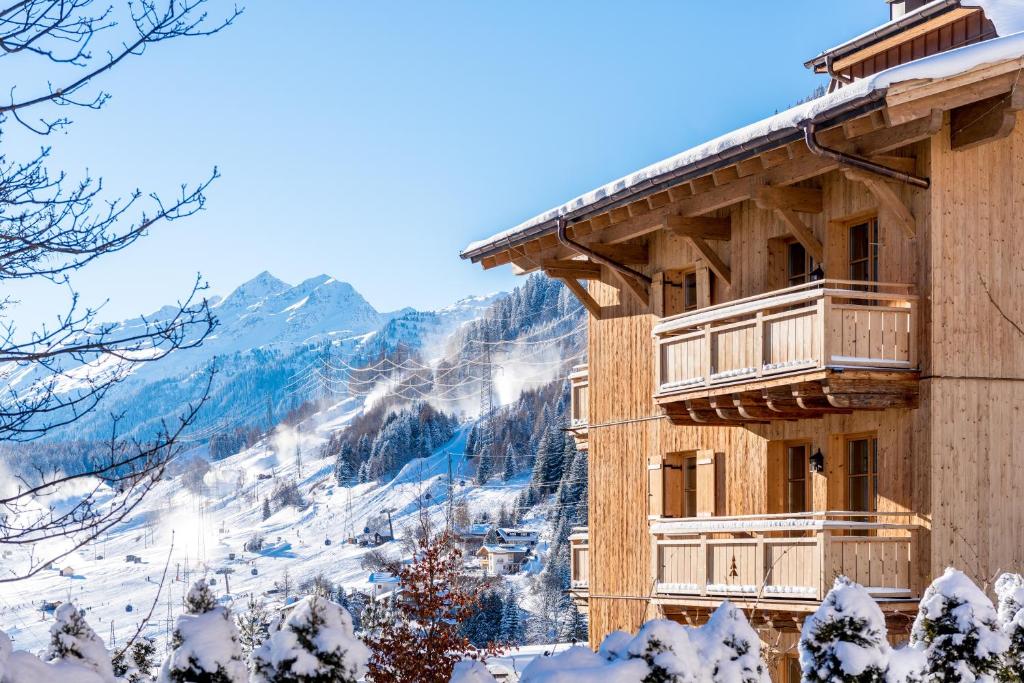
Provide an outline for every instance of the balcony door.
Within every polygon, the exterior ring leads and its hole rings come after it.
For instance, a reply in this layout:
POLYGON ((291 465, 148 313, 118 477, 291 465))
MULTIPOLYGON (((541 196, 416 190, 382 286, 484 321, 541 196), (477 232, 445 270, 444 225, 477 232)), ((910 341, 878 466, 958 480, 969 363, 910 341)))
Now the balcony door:
POLYGON ((787 280, 787 287, 796 286, 810 281, 811 275, 816 266, 814 259, 807 252, 804 246, 795 240, 786 244, 787 280))
POLYGON ((805 443, 786 444, 786 480, 784 504, 786 513, 803 513, 811 510, 809 484, 810 480, 808 459, 810 454, 810 443, 805 443))
MULTIPOLYGON (((850 280, 861 281, 875 283, 879 281, 878 272, 879 240, 878 223, 877 218, 871 218, 849 226, 848 231, 848 261, 849 267, 848 276, 850 280)), ((864 287, 865 291, 872 291, 872 287, 864 287)))

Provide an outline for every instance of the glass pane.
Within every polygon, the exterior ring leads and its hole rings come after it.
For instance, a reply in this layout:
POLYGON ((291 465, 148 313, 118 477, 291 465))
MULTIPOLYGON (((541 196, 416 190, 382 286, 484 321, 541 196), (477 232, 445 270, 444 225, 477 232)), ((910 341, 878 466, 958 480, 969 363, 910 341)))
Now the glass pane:
POLYGON ((688 517, 696 517, 696 490, 688 490, 685 495, 685 507, 683 516, 688 517))
POLYGON ((787 447, 787 476, 786 511, 794 513, 807 511, 806 489, 807 469, 807 445, 796 445, 787 447))
POLYGON ((800 683, 802 679, 802 669, 798 658, 794 657, 787 657, 786 676, 786 683, 800 683))
POLYGON ((788 271, 788 278, 791 284, 798 284, 805 281, 807 273, 806 267, 807 263, 806 251, 801 243, 792 243, 788 245, 787 263, 788 271))
POLYGON ((869 441, 866 439, 859 439, 848 442, 849 456, 848 472, 851 476, 858 475, 866 475, 869 471, 869 441))
POLYGON ((691 273, 684 274, 684 281, 683 285, 684 295, 684 310, 688 311, 697 308, 697 280, 696 273, 691 273))
POLYGON ((853 262, 867 259, 869 255, 869 225, 865 223, 857 225, 851 227, 849 233, 849 241, 850 261, 853 262))
POLYGON ((865 476, 858 476, 849 478, 849 489, 850 511, 871 511, 870 503, 869 478, 865 476))
POLYGON ((804 480, 807 469, 806 460, 806 445, 788 446, 788 475, 789 480, 798 479, 804 480))
POLYGON ((807 512, 806 499, 806 488, 805 481, 791 481, 787 483, 787 512, 794 513, 807 512))

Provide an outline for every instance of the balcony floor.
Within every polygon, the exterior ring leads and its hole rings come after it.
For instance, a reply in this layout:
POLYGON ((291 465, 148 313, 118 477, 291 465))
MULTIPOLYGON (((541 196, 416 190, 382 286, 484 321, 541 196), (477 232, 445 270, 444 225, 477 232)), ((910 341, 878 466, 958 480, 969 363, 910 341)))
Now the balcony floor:
MULTIPOLYGON (((774 628, 780 631, 800 631, 805 618, 815 611, 821 604, 817 601, 769 601, 752 599, 748 600, 729 598, 731 603, 744 611, 753 626, 774 628)), ((652 603, 660 607, 667 617, 684 623, 703 624, 726 598, 712 597, 654 596, 652 603)), ((888 631, 894 634, 908 632, 918 610, 919 602, 915 600, 876 600, 886 619, 888 631)))
POLYGON ((769 422, 775 420, 794 420, 820 418, 829 414, 847 414, 857 410, 883 410, 891 408, 918 408, 919 372, 906 370, 868 369, 846 370, 836 367, 762 378, 751 377, 739 378, 733 383, 711 387, 699 386, 656 394, 655 399, 673 423, 685 425, 734 425, 769 422))

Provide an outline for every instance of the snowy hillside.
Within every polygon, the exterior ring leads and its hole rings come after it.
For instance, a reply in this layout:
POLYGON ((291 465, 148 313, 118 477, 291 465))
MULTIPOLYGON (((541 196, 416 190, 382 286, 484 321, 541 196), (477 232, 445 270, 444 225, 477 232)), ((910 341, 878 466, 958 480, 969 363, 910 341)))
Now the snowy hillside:
MULTIPOLYGON (((427 458, 413 460, 388 482, 341 487, 333 481, 333 459, 315 457, 331 432, 343 428, 359 409, 345 401, 238 454, 212 464, 200 488, 184 486, 190 459, 202 458, 202 448, 185 456, 176 475, 161 481, 130 520, 91 545, 64 558, 53 568, 25 581, 0 585, 0 604, 5 628, 18 648, 34 650, 45 645, 53 615, 40 610, 42 601, 73 601, 86 610, 89 621, 108 642, 125 642, 153 605, 165 563, 170 559, 168 577, 152 620, 143 632, 164 645, 168 620, 180 613, 183 594, 191 581, 203 576, 214 579, 220 599, 241 609, 249 592, 265 595, 286 578, 295 586, 321 573, 345 587, 369 590, 368 573, 359 563, 371 549, 345 543, 348 531, 361 532, 366 520, 390 513, 399 540, 425 505, 433 522, 443 524, 448 487, 448 460, 451 456, 456 479, 456 495, 475 509, 496 509, 511 505, 529 477, 527 472, 511 482, 478 487, 457 484, 471 478, 472 466, 464 459, 466 428, 427 458), (297 479, 305 507, 284 507, 262 520, 261 503, 278 482, 297 479), (263 536, 266 544, 262 552, 246 552, 242 546, 255 535, 263 536), (127 555, 139 555, 141 563, 126 562, 127 555), (296 449, 303 454, 300 478, 296 449)), ((5 552, 4 564, 13 569, 28 561, 26 548, 5 552)), ((401 558, 407 552, 398 540, 375 549, 401 558)))

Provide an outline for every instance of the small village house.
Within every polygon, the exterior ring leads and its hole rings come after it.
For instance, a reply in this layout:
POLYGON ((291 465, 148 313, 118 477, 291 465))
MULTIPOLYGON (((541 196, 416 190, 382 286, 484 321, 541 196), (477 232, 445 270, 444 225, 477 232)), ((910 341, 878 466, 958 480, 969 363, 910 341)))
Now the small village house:
POLYGON ((1024 125, 1016 126, 1024 106, 1024 10, 1004 0, 892 1, 890 22, 809 59, 805 66, 830 78, 826 94, 628 175, 470 246, 461 255, 486 268, 509 267, 520 273, 543 272, 566 283, 588 312, 588 364, 572 371, 572 434, 589 452, 589 525, 572 534, 572 596, 589 614, 592 645, 617 628, 632 631, 654 617, 701 624, 725 598, 743 608, 766 642, 779 651, 773 681, 799 681, 795 650, 799 627, 841 573, 864 585, 886 613, 891 637, 903 640, 924 587, 948 565, 958 566, 983 586, 999 571, 1024 571, 1024 453, 1024 332, 1024 125))
POLYGON ((485 574, 492 576, 499 576, 518 572, 523 561, 529 553, 529 547, 521 545, 495 544, 485 544, 476 552, 481 568, 485 574))

